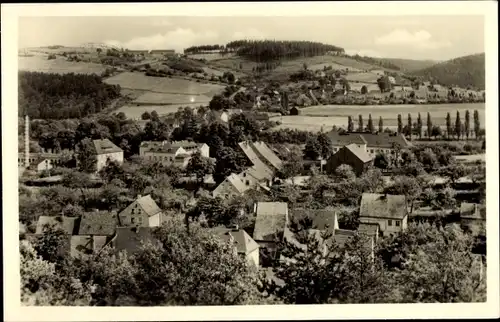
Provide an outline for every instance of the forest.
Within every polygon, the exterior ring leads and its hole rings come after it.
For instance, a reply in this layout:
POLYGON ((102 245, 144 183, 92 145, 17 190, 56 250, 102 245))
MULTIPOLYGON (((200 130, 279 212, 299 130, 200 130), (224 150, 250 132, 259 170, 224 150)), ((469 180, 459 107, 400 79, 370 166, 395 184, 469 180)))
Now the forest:
POLYGON ((236 50, 238 55, 257 62, 263 62, 287 59, 291 59, 299 57, 311 57, 325 54, 330 51, 339 52, 344 52, 343 48, 337 46, 325 44, 317 42, 305 41, 281 41, 267 40, 257 41, 240 40, 236 41, 230 42, 226 45, 226 48, 236 50))
POLYGON ((206 51, 219 50, 223 50, 225 46, 216 44, 214 45, 206 45, 192 46, 185 49, 184 48, 184 53, 187 54, 194 54, 206 51))
POLYGON ((98 113, 103 110, 115 99, 120 98, 120 89, 119 85, 110 85, 103 83, 101 77, 94 74, 90 75, 69 73, 63 75, 52 73, 28 72, 19 72, 19 102, 18 115, 21 116, 27 115, 34 119, 56 119, 79 118, 92 114, 98 113))

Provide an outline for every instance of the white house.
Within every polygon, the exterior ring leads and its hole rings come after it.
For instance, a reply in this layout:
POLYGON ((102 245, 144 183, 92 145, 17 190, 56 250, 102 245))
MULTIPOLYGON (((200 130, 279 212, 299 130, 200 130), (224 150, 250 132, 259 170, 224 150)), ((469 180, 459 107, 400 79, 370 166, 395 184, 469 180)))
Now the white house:
POLYGON ((108 161, 114 161, 122 165, 124 157, 123 154, 123 150, 114 144, 108 139, 104 139, 102 140, 93 140, 93 142, 96 153, 97 162, 96 167, 96 171, 98 172, 105 167, 108 161))

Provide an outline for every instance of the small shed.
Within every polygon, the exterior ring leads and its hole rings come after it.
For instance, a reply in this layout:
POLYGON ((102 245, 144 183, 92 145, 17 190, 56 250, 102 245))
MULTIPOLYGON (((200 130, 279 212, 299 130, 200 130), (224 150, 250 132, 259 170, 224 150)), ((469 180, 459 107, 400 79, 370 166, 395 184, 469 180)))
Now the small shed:
POLYGON ((295 106, 291 108, 289 112, 290 112, 290 115, 296 116, 300 115, 300 110, 296 107, 295 106))

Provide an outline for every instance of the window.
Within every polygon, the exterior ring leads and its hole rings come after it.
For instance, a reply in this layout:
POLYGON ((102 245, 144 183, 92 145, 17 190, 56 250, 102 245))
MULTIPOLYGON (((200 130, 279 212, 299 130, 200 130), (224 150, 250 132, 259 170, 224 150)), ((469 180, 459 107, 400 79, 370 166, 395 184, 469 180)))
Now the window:
POLYGON ((135 218, 133 217, 131 217, 131 223, 134 224, 135 222, 135 218))
POLYGON ((133 208, 131 212, 133 215, 135 213, 133 208))
POLYGON ((396 223, 396 227, 399 227, 400 225, 400 221, 398 220, 394 223, 396 223))
POLYGON ((246 181, 246 185, 249 185, 249 181, 247 179, 246 181))
POLYGON ((372 149, 370 149, 370 153, 374 153, 374 150, 372 149))
POLYGON ((388 226, 392 226, 392 220, 388 220, 388 226))

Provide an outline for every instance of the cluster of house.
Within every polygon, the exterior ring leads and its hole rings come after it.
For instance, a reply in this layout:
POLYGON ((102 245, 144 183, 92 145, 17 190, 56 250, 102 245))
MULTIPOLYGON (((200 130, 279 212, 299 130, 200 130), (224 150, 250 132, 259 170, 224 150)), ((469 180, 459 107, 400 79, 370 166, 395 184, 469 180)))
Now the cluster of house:
POLYGON ((112 211, 98 211, 86 212, 80 217, 52 216, 41 216, 38 220, 35 234, 26 234, 27 239, 34 238, 45 233, 49 227, 63 231, 65 235, 65 244, 61 251, 65 254, 69 254, 74 257, 82 257, 87 256, 93 253, 97 253, 106 246, 111 246, 118 252, 125 249, 128 253, 133 253, 140 249, 141 243, 152 239, 151 228, 160 226, 165 219, 165 215, 151 197, 151 195, 141 196, 120 212, 112 211))

